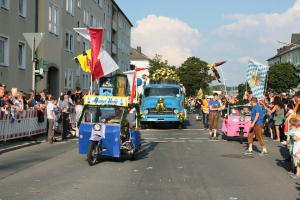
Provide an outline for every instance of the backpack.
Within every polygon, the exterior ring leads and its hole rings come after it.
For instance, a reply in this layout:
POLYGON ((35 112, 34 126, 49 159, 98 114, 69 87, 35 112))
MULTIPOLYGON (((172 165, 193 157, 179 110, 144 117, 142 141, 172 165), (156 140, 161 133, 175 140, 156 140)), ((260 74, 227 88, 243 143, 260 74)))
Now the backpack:
POLYGON ((37 114, 38 118, 38 122, 40 123, 44 122, 44 113, 40 110, 39 109, 37 114))

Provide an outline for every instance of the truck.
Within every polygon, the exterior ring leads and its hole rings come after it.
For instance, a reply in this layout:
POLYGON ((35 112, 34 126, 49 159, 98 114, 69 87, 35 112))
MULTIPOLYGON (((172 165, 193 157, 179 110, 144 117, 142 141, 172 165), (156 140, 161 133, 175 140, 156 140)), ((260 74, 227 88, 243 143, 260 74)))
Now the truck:
POLYGON ((140 123, 141 129, 145 129, 146 126, 153 125, 159 123, 168 123, 173 124, 180 129, 184 128, 183 127, 184 121, 186 118, 186 111, 184 108, 184 94, 183 94, 180 86, 178 82, 172 81, 154 81, 150 80, 150 83, 144 87, 144 90, 141 99, 141 119, 140 123))

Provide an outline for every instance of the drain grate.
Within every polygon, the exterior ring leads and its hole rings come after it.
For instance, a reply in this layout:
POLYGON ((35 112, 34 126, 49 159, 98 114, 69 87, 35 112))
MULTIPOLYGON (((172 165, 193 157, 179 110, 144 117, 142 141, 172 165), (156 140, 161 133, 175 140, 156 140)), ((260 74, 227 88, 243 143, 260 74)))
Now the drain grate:
POLYGON ((224 154, 226 155, 221 155, 222 157, 231 158, 239 158, 240 159, 253 158, 253 156, 251 155, 235 154, 224 154))

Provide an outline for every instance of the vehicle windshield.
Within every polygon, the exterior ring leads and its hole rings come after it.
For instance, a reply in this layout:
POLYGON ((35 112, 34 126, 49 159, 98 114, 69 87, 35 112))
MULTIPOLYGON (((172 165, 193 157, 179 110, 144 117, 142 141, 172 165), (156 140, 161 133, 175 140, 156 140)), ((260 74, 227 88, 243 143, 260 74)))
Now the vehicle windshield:
POLYGON ((251 116, 251 114, 252 106, 233 106, 229 107, 229 115, 232 116, 238 116, 242 115, 247 116, 251 116))
POLYGON ((148 88, 144 90, 144 95, 145 97, 160 96, 175 96, 173 97, 180 95, 180 89, 178 88, 148 88))
POLYGON ((103 122, 120 123, 123 114, 123 110, 119 108, 105 108, 93 107, 89 107, 86 111, 84 115, 83 120, 86 123, 96 123, 103 122))

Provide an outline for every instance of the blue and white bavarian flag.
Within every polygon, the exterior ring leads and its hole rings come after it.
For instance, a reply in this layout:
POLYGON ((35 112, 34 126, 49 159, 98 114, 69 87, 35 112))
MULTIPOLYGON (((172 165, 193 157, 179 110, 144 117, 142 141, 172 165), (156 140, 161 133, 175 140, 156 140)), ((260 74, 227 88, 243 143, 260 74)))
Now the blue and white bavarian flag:
POLYGON ((269 66, 260 63, 254 62, 256 61, 249 60, 248 63, 247 80, 253 94, 253 96, 258 98, 259 99, 263 98, 264 94, 264 90, 267 73, 269 66))

